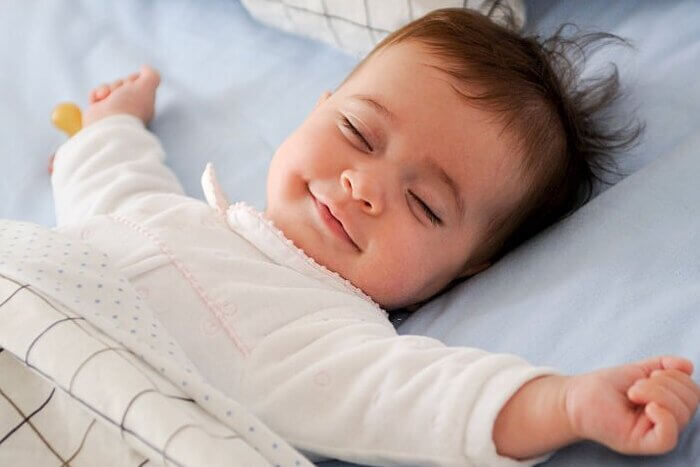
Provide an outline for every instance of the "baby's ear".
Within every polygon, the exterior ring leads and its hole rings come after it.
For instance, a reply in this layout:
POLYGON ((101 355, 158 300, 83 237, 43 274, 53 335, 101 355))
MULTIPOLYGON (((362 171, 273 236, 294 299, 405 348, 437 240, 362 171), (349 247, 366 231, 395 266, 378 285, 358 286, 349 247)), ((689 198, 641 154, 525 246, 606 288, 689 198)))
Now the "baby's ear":
POLYGON ((315 108, 317 107, 327 100, 332 94, 330 91, 324 91, 319 98, 316 103, 314 107, 315 108))
POLYGON ((463 271, 458 277, 461 278, 466 278, 475 275, 489 267, 492 263, 487 261, 474 266, 470 266, 463 271))

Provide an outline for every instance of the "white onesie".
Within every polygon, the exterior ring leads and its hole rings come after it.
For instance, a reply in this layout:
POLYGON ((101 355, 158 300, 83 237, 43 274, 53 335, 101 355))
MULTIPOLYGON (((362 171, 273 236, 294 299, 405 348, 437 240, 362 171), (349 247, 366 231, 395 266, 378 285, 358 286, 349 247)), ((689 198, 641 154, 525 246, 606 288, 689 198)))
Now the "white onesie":
POLYGON ((531 465, 545 458, 520 462, 497 455, 491 432, 500 408, 521 385, 535 377, 553 372, 550 368, 534 367, 514 355, 491 353, 468 347, 449 347, 427 336, 398 336, 383 310, 352 284, 317 263, 292 244, 263 214, 240 202, 229 206, 209 165, 202 179, 208 203, 186 196, 174 174, 163 164, 164 153, 158 140, 135 117, 120 115, 102 119, 79 132, 58 150, 54 166, 53 181, 58 231, 80 238, 109 255, 205 377, 213 385, 251 409, 261 420, 306 454, 377 465, 466 466, 498 466, 531 465))

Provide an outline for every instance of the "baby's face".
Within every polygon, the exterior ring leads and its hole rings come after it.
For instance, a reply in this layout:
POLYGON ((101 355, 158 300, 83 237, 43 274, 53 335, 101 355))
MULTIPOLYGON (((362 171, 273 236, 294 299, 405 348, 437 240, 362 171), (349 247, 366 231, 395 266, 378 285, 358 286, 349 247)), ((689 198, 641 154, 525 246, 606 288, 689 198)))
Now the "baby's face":
POLYGON ((314 260, 345 277, 384 307, 390 309, 417 303, 438 292, 458 276, 474 274, 488 265, 470 261, 487 238, 489 218, 512 209, 524 193, 517 147, 494 115, 467 104, 455 90, 453 78, 433 66, 440 62, 418 43, 408 42, 389 47, 376 54, 332 95, 324 95, 302 125, 286 139, 274 155, 268 172, 266 216, 314 260))

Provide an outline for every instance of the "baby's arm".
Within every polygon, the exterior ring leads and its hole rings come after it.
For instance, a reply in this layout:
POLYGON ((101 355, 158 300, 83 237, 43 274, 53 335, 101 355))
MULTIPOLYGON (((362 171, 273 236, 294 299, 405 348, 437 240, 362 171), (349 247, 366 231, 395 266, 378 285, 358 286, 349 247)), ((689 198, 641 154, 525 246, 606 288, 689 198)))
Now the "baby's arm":
POLYGON ((520 462, 498 455, 492 438, 492 427, 501 407, 522 385, 536 377, 554 373, 551 368, 534 367, 515 355, 497 354, 474 348, 448 347, 435 339, 423 336, 398 336, 388 320, 369 307, 335 305, 300 318, 291 319, 279 328, 271 319, 269 328, 256 328, 260 341, 250 341, 254 349, 244 363, 244 376, 236 380, 236 397, 251 408, 273 429, 287 438, 297 447, 327 456, 373 465, 495 466, 508 467, 531 465, 544 459, 530 459, 520 462))
POLYGON ((507 402, 496 420, 493 435, 498 452, 502 455, 515 458, 528 458, 556 449, 579 440, 587 439, 596 441, 624 454, 660 454, 675 448, 679 434, 695 413, 700 399, 700 388, 690 377, 693 371, 692 362, 674 357, 658 357, 649 360, 571 377, 559 376, 546 376, 529 381, 507 402))
POLYGON ((172 193, 183 194, 183 189, 174 174, 162 163, 165 157, 164 152, 157 138, 145 129, 145 125, 152 118, 156 91, 159 81, 158 72, 148 67, 143 67, 140 72, 112 84, 98 87, 90 95, 90 105, 83 116, 84 127, 57 151, 52 179, 58 226, 82 220, 86 217, 114 212, 134 198, 153 193, 172 193))
POLYGON ((236 396, 251 407, 267 424, 301 448, 332 457, 375 465, 402 463, 414 465, 486 465, 499 466, 532 465, 545 459, 534 457, 582 439, 591 439, 624 453, 658 453, 670 450, 676 444, 676 435, 695 412, 700 392, 687 375, 693 371, 689 361, 667 357, 576 376, 553 375, 552 369, 535 367, 513 355, 495 354, 474 348, 450 347, 426 336, 398 336, 389 322, 364 307, 333 306, 301 318, 291 319, 280 327, 270 320, 270 328, 256 328, 261 340, 250 342, 253 350, 243 365, 244 376, 235 380, 236 396))

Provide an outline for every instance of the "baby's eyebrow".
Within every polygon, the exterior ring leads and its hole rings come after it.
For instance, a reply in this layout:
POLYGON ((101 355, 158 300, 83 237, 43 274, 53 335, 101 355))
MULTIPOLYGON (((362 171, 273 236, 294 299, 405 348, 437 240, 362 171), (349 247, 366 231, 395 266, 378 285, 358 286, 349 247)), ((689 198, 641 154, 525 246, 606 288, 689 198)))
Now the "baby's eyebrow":
POLYGON ((373 96, 362 94, 356 94, 351 96, 351 97, 369 105, 373 108, 379 113, 393 123, 397 121, 396 117, 388 108, 381 104, 377 98, 373 96))
POLYGON ((458 217, 460 220, 463 216, 464 210, 464 202, 458 186, 454 180, 445 170, 430 157, 425 157, 424 161, 430 170, 436 174, 450 189, 450 191, 458 208, 458 217))

